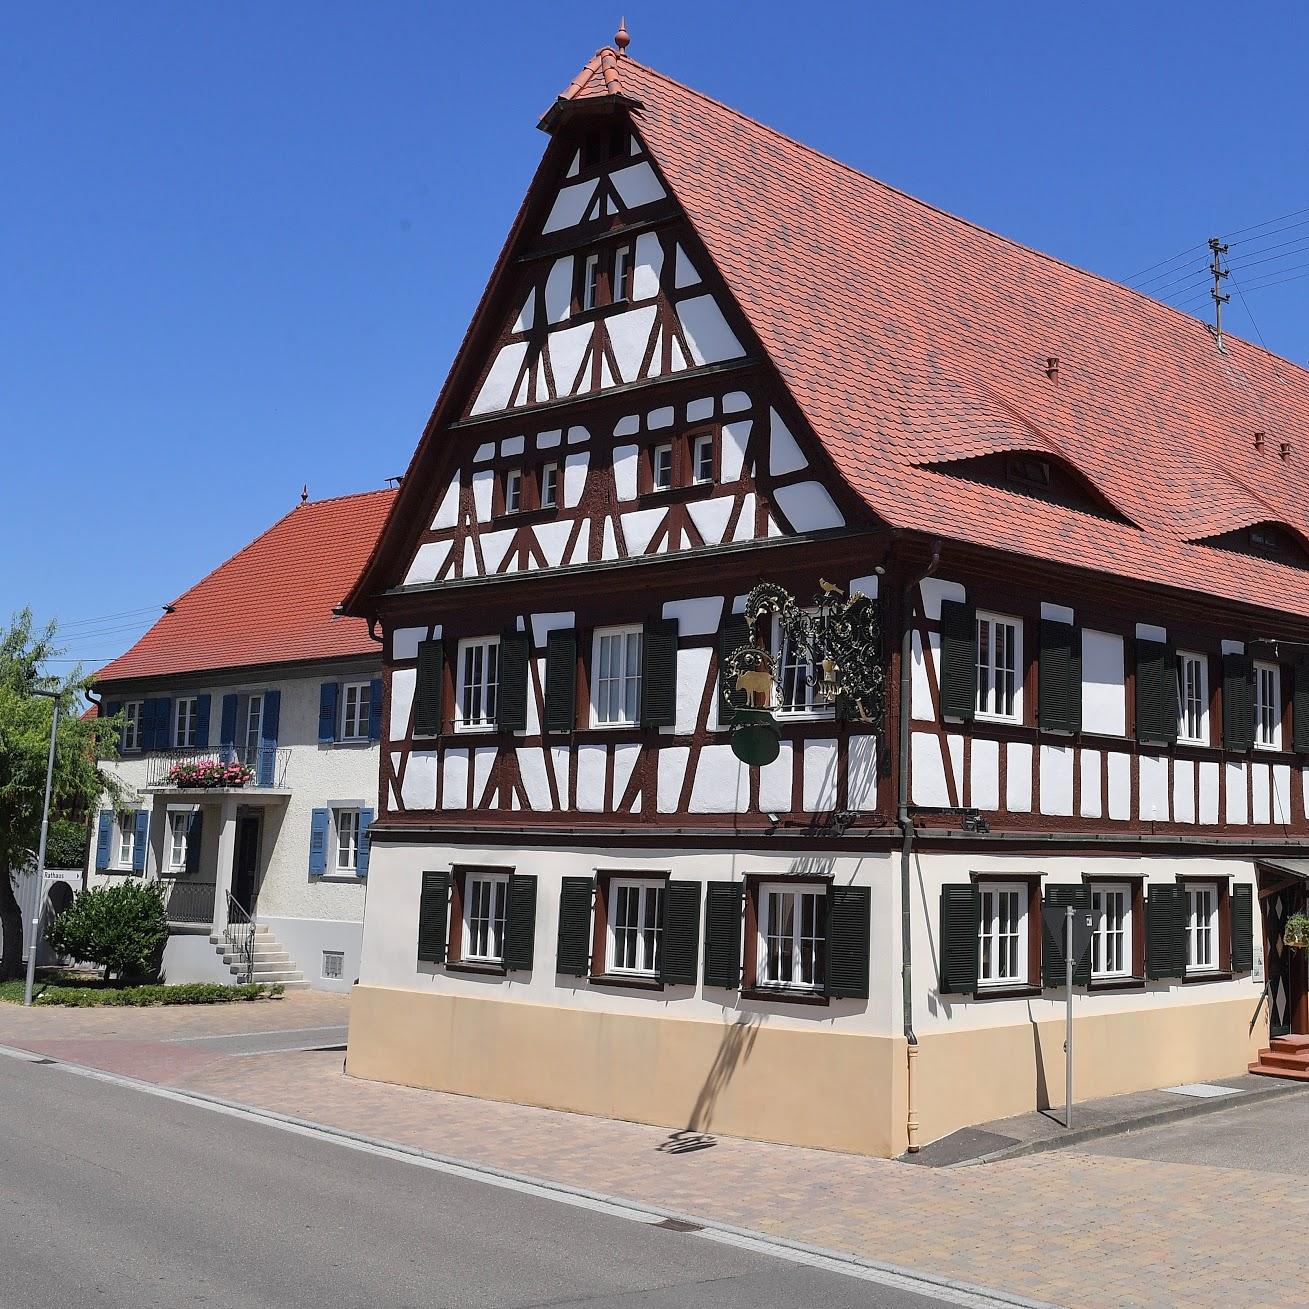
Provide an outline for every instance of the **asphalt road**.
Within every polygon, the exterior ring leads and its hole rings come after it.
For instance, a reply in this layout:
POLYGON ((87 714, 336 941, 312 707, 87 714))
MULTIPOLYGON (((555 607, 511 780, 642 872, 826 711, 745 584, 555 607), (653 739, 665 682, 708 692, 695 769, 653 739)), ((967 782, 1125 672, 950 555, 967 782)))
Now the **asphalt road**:
POLYGON ((660 1309, 885 1306, 889 1309, 928 1309, 939 1300, 672 1231, 457 1177, 73 1074, 58 1066, 0 1060, 0 1304, 44 1309, 92 1303, 99 1309, 204 1306, 226 1309, 482 1306, 660 1309))

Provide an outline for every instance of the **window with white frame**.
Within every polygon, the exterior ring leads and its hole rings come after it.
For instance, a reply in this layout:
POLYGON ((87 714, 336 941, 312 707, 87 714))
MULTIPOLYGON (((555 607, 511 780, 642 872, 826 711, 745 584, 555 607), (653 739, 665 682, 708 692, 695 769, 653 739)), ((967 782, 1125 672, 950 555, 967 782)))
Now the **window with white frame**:
POLYGON ((977 717, 1003 721, 1021 721, 1022 711, 1021 658, 1022 625, 1020 620, 997 615, 977 613, 977 717))
POLYGON ((335 811, 336 855, 335 866, 338 871, 353 873, 357 871, 358 865, 361 832, 360 827, 360 810, 355 808, 342 808, 335 811))
POLYGON ((833 704, 819 690, 819 673, 791 636, 782 627, 775 615, 772 621, 772 651, 777 672, 777 704, 774 711, 780 715, 802 715, 825 716, 833 713, 833 704))
POLYGON ((262 694, 253 694, 248 697, 246 709, 245 732, 245 745, 248 756, 252 757, 259 747, 262 731, 264 698, 262 694))
POLYGON ((763 883, 758 887, 757 910, 758 929, 756 985, 818 991, 824 984, 826 888, 811 886, 795 886, 784 883, 763 883))
POLYGON ((122 710, 123 718, 121 746, 123 752, 136 751, 141 748, 141 720, 143 701, 137 700, 125 702, 122 710))
POLYGON ((612 303, 625 302, 631 298, 631 288, 633 263, 632 258, 632 246, 624 245, 617 248, 615 255, 613 290, 611 298, 612 303))
POLYGON ((174 703, 173 742, 175 748, 192 748, 197 744, 198 710, 196 697, 181 697, 174 703))
POLYGON ((697 484, 711 483, 714 479, 714 438, 712 434, 706 433, 695 437, 692 443, 692 480, 697 484))
POLYGON ((510 469, 505 471, 503 483, 504 503, 504 513, 509 514, 519 512, 522 508, 522 496, 523 476, 520 469, 510 469))
POLYGON ((1093 978, 1117 978, 1130 976, 1132 971, 1132 888, 1126 884, 1114 885, 1094 885, 1091 892, 1093 923, 1091 973, 1093 978))
POLYGON ((189 812, 175 811, 169 813, 169 842, 168 865, 171 872, 185 871, 187 864, 189 831, 191 816, 189 812))
POLYGON ((639 722, 641 694, 642 630, 639 626, 597 630, 594 638, 592 684, 592 725, 630 725, 639 722))
POLYGON ((341 701, 341 722, 340 741, 358 741, 368 739, 370 734, 371 684, 367 682, 346 683, 342 688, 341 701))
POLYGON ((1186 967, 1188 972, 1216 971, 1219 967, 1219 941, 1218 918, 1219 892, 1217 883, 1186 883, 1187 909, 1187 944, 1186 967))
POLYGON ((461 958, 471 962, 499 963, 503 961, 509 884, 508 874, 470 871, 465 875, 463 901, 463 936, 461 958))
POLYGON ((670 442, 654 446, 651 453, 651 475, 652 489, 656 491, 670 490, 673 483, 673 447, 670 442))
POLYGON ((1025 985, 1028 979, 1028 886, 1022 883, 984 883, 979 887, 980 901, 978 987, 1002 987, 1025 985))
POLYGON ((615 974, 659 975, 661 958, 664 882, 612 877, 609 887, 608 914, 608 953, 605 971, 615 974))
POLYGON ((551 462, 542 466, 540 473, 540 500, 542 508, 553 508, 558 506, 559 467, 558 463, 551 462))
POLYGON ((598 303, 601 269, 601 257, 599 253, 593 253, 586 258, 584 267, 581 308, 584 312, 595 308, 598 303))
POLYGON ((136 815, 129 810, 117 815, 118 842, 117 865, 120 869, 133 869, 136 847, 136 815))
POLYGON ((478 730, 493 727, 496 721, 498 682, 498 637, 461 640, 458 651, 455 730, 478 730))
POLYGON ((1254 666, 1255 696, 1255 748, 1279 750, 1281 746, 1281 699, 1280 668, 1275 664, 1256 662, 1254 666))
POLYGON ((1208 711, 1208 680, 1207 659, 1204 655, 1190 652, 1179 652, 1177 656, 1178 726, 1178 741, 1191 744, 1209 744, 1208 711))

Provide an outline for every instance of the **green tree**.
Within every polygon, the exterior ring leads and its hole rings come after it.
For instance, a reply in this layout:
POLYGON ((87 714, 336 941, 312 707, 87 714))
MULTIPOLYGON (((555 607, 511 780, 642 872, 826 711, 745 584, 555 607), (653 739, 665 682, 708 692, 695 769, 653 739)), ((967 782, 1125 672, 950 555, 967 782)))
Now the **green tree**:
POLYGON ((63 652, 56 645, 55 623, 38 630, 28 609, 14 616, 7 629, 0 629, 0 980, 12 979, 22 973, 22 922, 9 872, 25 865, 38 849, 53 701, 34 694, 34 690, 59 690, 61 697, 51 811, 94 810, 106 790, 117 807, 121 786, 100 771, 99 760, 116 757, 120 720, 80 717, 88 681, 80 667, 63 676, 50 673, 48 665, 63 652))

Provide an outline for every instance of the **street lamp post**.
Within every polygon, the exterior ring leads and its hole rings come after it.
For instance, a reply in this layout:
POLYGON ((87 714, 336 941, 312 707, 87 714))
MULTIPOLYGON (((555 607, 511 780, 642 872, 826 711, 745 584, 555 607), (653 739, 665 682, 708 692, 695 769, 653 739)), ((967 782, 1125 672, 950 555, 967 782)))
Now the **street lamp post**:
POLYGON ((42 894, 49 821, 49 812, 56 748, 56 738, 61 693, 56 691, 33 690, 36 695, 52 699, 52 719, 36 874, 37 882, 28 952, 24 1005, 30 1007, 32 1003, 36 959, 39 947, 40 926, 44 904, 42 894))

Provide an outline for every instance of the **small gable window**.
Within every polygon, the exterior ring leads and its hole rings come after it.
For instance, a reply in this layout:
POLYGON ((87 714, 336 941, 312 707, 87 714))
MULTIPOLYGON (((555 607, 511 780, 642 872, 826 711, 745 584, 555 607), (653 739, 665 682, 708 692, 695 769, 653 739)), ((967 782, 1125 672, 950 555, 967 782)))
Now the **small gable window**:
POLYGON ((611 300, 615 303, 628 301, 631 297, 632 265, 632 246, 623 244, 616 249, 614 259, 614 269, 611 300))
POLYGON ((554 462, 542 465, 539 476, 540 502, 542 508, 557 508, 558 501, 559 465, 554 462))
POLYGON ((673 447, 671 443, 664 443, 655 446, 652 451, 652 490, 661 491, 670 489, 673 484, 673 447))
POLYGON ((585 263, 581 301, 581 310, 588 311, 593 309, 599 304, 601 276, 601 256, 598 252, 587 256, 585 263))
POLYGON ((504 513, 515 513, 520 511, 522 507, 522 488, 523 481, 521 469, 510 469, 505 472, 503 485, 504 507, 504 513))
POLYGON ((715 447, 714 438, 711 433, 702 433, 692 437, 692 481, 697 484, 712 483, 715 479, 715 447))

